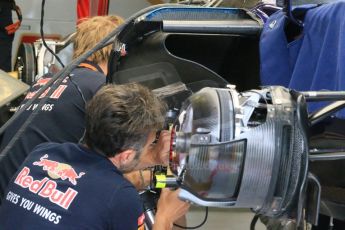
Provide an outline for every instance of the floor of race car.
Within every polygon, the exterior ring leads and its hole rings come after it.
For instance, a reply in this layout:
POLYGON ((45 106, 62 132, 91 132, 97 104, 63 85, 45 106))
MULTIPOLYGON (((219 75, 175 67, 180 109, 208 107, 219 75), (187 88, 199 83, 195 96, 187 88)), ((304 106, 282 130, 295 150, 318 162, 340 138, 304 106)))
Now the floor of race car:
MULTIPOLYGON (((213 229, 222 230, 241 230, 250 229, 250 224, 254 215, 250 210, 246 209, 224 209, 210 208, 207 221, 199 230, 209 230, 213 229)), ((196 207, 192 207, 190 211, 187 215, 187 227, 193 227, 200 224, 203 220, 205 215, 205 208, 196 207)), ((263 224, 258 221, 256 225, 256 230, 262 230, 266 229, 263 224)))

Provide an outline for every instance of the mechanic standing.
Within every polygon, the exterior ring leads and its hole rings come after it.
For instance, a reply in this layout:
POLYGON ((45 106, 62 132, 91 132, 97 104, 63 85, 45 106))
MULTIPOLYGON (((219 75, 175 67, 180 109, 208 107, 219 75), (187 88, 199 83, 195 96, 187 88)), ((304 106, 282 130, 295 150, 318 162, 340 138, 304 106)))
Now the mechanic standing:
MULTIPOLYGON (((44 142, 78 142, 83 134, 85 126, 84 118, 85 114, 85 103, 92 98, 97 91, 105 82, 105 75, 107 72, 107 64, 111 49, 111 45, 96 52, 77 68, 67 77, 63 81, 54 91, 43 106, 39 110, 37 115, 24 131, 20 129, 23 124, 37 108, 38 103, 44 98, 47 92, 42 94, 31 106, 21 113, 19 117, 5 130, 0 146, 1 157, 0 166, 0 174, 7 175, 11 175, 2 179, 0 185, 0 198, 3 198, 3 193, 10 178, 16 171, 18 166, 23 162, 25 158, 32 150, 37 145, 44 142), (15 142, 11 141, 14 136, 18 137, 15 142), (15 158, 15 164, 12 163, 15 158)), ((78 25, 76 35, 74 41, 74 58, 77 58, 92 48, 101 40, 119 25, 123 22, 122 18, 115 16, 99 16, 85 20, 78 25)), ((22 104, 23 105, 34 96, 37 91, 51 79, 50 74, 38 80, 34 85, 33 85, 22 104)))
POLYGON ((19 28, 22 18, 22 16, 19 7, 15 4, 14 0, 0 0, 0 55, 0 69, 6 72, 10 72, 12 70, 11 65, 11 60, 12 44, 14 37, 15 31, 19 28), (13 23, 12 18, 12 10, 16 11, 18 18, 17 22, 13 23))
MULTIPOLYGON (((69 143, 45 143, 36 147, 26 160, 12 179, 6 192, 6 198, 0 210, 0 226, 4 229, 105 229, 128 230, 144 229, 144 216, 140 199, 133 185, 123 177, 122 173, 138 170, 160 163, 158 155, 170 151, 170 138, 166 138, 163 145, 154 144, 156 131, 163 127, 165 115, 165 106, 150 90, 134 83, 125 85, 108 85, 104 87, 91 99, 86 108, 86 126, 85 145, 69 143)), ((174 221, 183 215, 188 211, 189 204, 179 200, 177 196, 179 191, 163 190, 158 203, 154 229, 159 230, 171 229, 174 221)))

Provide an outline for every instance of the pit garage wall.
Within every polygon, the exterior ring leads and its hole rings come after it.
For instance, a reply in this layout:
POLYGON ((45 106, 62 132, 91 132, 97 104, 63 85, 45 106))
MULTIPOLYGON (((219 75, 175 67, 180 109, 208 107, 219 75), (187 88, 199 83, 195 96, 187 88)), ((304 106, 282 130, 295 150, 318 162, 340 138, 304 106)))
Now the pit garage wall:
MULTIPOLYGON (((76 4, 77 0, 49 0, 45 2, 44 21, 44 33, 48 35, 49 34, 58 35, 62 38, 75 31, 76 17, 76 4)), ((42 0, 16 0, 17 5, 22 9, 23 19, 21 27, 16 32, 13 44, 12 53, 12 67, 17 53, 18 47, 24 35, 39 35, 40 27, 40 22, 41 6, 42 0)), ((13 19, 16 20, 15 13, 13 13, 13 19)))
MULTIPOLYGON (((75 27, 77 19, 77 0, 47 0, 45 3, 44 28, 44 33, 47 35, 57 35, 62 38, 75 31, 75 27)), ((12 51, 12 66, 14 65, 15 59, 20 42, 21 43, 23 35, 35 35, 39 36, 41 8, 42 0, 16 0, 17 5, 21 8, 23 16, 22 24, 15 35, 12 51)), ((166 3, 170 0, 109 0, 109 14, 116 14, 126 18, 140 10, 154 4, 166 3)), ((99 2, 105 1, 103 0, 89 0, 92 6, 99 2)), ((17 19, 15 12, 13 12, 13 20, 17 19)), ((91 15, 95 15, 93 10, 91 8, 91 15)), ((97 11, 99 11, 99 7, 97 7, 97 11)), ((85 0, 78 0, 83 2, 85 0)))

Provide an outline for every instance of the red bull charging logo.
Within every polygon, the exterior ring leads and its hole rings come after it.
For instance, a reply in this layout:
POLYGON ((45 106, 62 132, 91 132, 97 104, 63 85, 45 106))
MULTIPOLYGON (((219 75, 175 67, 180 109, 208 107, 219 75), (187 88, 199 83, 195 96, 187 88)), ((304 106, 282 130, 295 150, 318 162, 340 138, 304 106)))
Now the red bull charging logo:
POLYGON ((43 166, 43 170, 47 171, 49 176, 54 179, 60 179, 64 180, 68 179, 73 185, 77 185, 77 179, 81 178, 85 173, 81 171, 78 175, 77 173, 74 169, 74 168, 67 164, 62 163, 48 159, 48 154, 45 154, 44 156, 40 158, 40 161, 37 161, 33 163, 33 165, 42 166, 43 166))
MULTIPOLYGON (((41 180, 35 180, 30 174, 30 168, 24 167, 18 174, 14 182, 16 184, 23 188, 27 189, 31 192, 48 199, 52 202, 67 210, 74 199, 78 193, 75 189, 69 188, 64 192, 57 189, 57 184, 55 181, 45 177, 41 180)), ((55 161, 49 160, 47 154, 43 155, 39 161, 34 162, 33 165, 42 166, 43 170, 47 171, 49 176, 54 179, 58 179, 67 180, 74 185, 78 184, 76 180, 86 174, 83 172, 77 173, 74 168, 67 164, 62 163, 55 161)))

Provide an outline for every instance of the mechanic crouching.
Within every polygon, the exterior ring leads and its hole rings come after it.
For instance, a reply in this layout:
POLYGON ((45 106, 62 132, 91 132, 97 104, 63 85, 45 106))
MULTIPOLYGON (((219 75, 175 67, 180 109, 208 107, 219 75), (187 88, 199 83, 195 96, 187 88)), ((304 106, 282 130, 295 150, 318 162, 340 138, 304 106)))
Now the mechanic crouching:
MULTIPOLYGON (((12 179, 7 189, 3 203, 0 210, 0 223, 1 229, 115 229, 120 230, 143 229, 145 219, 141 201, 137 192, 133 185, 123 177, 123 173, 129 172, 164 163, 169 147, 169 133, 161 134, 160 140, 155 144, 156 131, 161 128, 164 121, 165 105, 146 88, 137 84, 126 85, 108 85, 102 88, 88 103, 86 109, 86 132, 84 140, 85 144, 62 143, 64 144, 50 143, 40 144, 31 152, 12 179)), ((178 199, 178 191, 163 190, 159 200, 153 229, 160 230, 171 229, 176 220, 187 212, 190 205, 178 199)))

